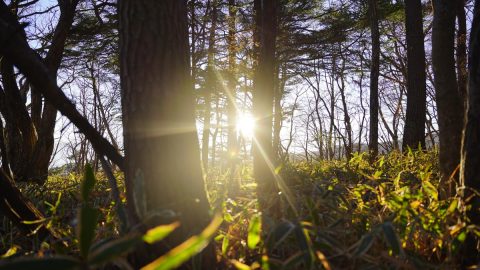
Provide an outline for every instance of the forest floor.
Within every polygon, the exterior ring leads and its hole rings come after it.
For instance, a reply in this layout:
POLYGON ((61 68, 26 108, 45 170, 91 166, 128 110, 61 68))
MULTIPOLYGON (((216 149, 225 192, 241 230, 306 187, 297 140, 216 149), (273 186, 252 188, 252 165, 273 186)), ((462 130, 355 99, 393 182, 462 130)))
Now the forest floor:
MULTIPOLYGON (((372 165, 364 154, 356 155, 349 161, 326 161, 310 163, 285 164, 279 172, 289 189, 279 196, 289 195, 292 205, 288 206, 284 197, 285 210, 281 219, 262 226, 260 220, 269 220, 261 217, 257 207, 255 184, 251 178, 251 168, 241 168, 242 189, 235 198, 226 198, 222 192, 226 175, 213 172, 209 174, 207 184, 212 205, 217 209, 222 209, 224 222, 214 238, 218 259, 226 269, 265 269, 265 250, 269 250, 268 262, 271 269, 364 269, 455 269, 455 257, 469 227, 461 222, 459 198, 455 197, 443 200, 442 191, 438 189, 439 182, 436 151, 425 152, 411 152, 404 155, 395 152, 381 157, 372 165)), ((78 196, 81 179, 78 175, 52 175, 44 186, 25 184, 21 186, 22 191, 41 209, 47 218, 39 222, 56 228, 72 250, 66 252, 76 252, 75 237, 76 214, 79 203, 78 196)), ((53 248, 17 231, 7 219, 3 217, 0 227, 0 251, 5 257, 29 254, 47 254, 52 252, 53 248)), ((95 236, 97 240, 118 236, 118 223, 107 180, 98 174, 99 181, 94 190, 94 203, 102 212, 95 236)))

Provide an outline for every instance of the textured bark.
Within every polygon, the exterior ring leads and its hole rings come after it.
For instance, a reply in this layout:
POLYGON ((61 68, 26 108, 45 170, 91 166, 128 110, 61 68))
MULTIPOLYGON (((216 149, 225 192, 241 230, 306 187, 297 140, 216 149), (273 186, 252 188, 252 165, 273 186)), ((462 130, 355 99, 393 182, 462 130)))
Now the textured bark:
MULTIPOLYGON (((480 89, 480 1, 478 0, 475 3, 473 23, 470 37, 469 54, 468 105, 462 147, 460 175, 461 184, 464 189, 462 196, 465 203, 471 205, 466 214, 471 224, 480 225, 480 198, 477 193, 480 192, 480 89)), ((463 246, 462 257, 462 269, 466 269, 470 266, 477 266, 480 260, 477 238, 473 232, 468 234, 463 246)))
POLYGON ((0 108, 1 113, 5 119, 6 125, 6 132, 5 136, 6 146, 6 153, 8 156, 8 163, 16 180, 25 180, 29 179, 32 171, 29 162, 32 157, 35 144, 37 140, 37 134, 19 91, 14 73, 13 65, 7 60, 3 58, 1 65, 1 72, 3 84, 2 95, 1 99, 4 104, 0 108))
POLYGON ((409 147, 412 149, 425 148, 425 134, 426 112, 426 71, 422 11, 421 0, 405 0, 405 20, 406 32, 407 54, 407 104, 406 115, 402 147, 404 151, 409 147))
POLYGON ((442 185, 446 192, 446 196, 454 195, 457 176, 450 180, 451 174, 455 171, 460 162, 460 157, 461 139, 463 124, 463 103, 458 88, 455 69, 455 57, 454 53, 456 3, 453 1, 434 0, 434 15, 432 33, 432 61, 434 76, 434 82, 438 114, 439 136, 440 143, 439 148, 440 169, 442 185))
MULTIPOLYGON (((120 64, 124 137, 124 144, 127 164, 125 172, 127 195, 127 205, 132 225, 142 221, 147 227, 179 220, 181 225, 170 238, 162 242, 162 247, 141 255, 152 258, 200 231, 209 223, 209 204, 207 200, 201 168, 200 153, 194 115, 194 94, 190 78, 187 14, 187 2, 183 0, 152 1, 148 0, 123 0, 119 2, 120 30, 120 64)), ((214 269, 212 264, 215 259, 213 249, 207 248, 203 253, 202 266, 198 269, 214 269)), ((139 256, 136 268, 146 262, 147 258, 139 256)))
POLYGON ((32 233, 37 230, 37 234, 40 239, 45 239, 46 237, 50 237, 54 240, 60 237, 53 231, 43 226, 37 228, 39 223, 29 224, 24 223, 24 221, 36 221, 44 219, 42 215, 28 199, 29 198, 24 197, 18 188, 16 188, 12 180, 4 171, 0 169, 0 190, 2 191, 0 194, 0 211, 4 214, 20 229, 27 234, 32 233))
POLYGON ((97 152, 108 157, 108 158, 123 170, 123 158, 109 142, 99 134, 77 110, 70 100, 65 95, 57 85, 55 78, 52 77, 50 72, 38 56, 29 46, 25 39, 25 34, 22 28, 10 12, 9 8, 2 2, 0 2, 0 43, 4 45, 0 47, 0 52, 4 57, 18 68, 27 78, 32 85, 34 91, 38 91, 74 124, 90 141, 97 152))
POLYGON ((379 108, 378 85, 379 72, 380 50, 380 38, 378 16, 378 6, 377 0, 369 0, 369 5, 370 25, 372 45, 372 51, 370 71, 370 119, 369 142, 369 149, 371 156, 372 160, 375 159, 378 154, 378 114, 379 108))
POLYGON ((457 70, 458 90, 460 94, 465 106, 466 106, 467 98, 468 70, 467 69, 467 34, 466 19, 465 4, 465 0, 456 0, 457 4, 456 17, 457 17, 458 29, 456 39, 456 58, 457 70))
POLYGON ((277 23, 276 19, 277 9, 277 0, 255 0, 254 2, 256 29, 258 39, 257 58, 257 65, 255 71, 253 97, 253 113, 256 120, 256 125, 254 134, 253 153, 253 164, 254 176, 257 182, 257 192, 261 211, 266 216, 275 217, 278 213, 276 200, 271 201, 278 194, 278 189, 275 181, 273 163, 272 132, 272 119, 274 94, 275 44, 277 23))

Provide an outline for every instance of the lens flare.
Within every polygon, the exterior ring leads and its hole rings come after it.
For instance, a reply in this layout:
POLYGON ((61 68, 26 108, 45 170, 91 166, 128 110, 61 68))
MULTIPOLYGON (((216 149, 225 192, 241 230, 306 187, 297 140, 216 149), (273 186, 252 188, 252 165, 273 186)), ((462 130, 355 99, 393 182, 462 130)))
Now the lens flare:
POLYGON ((255 124, 255 120, 251 114, 249 113, 240 113, 242 114, 238 115, 236 127, 237 131, 245 138, 252 138, 254 133, 255 124))

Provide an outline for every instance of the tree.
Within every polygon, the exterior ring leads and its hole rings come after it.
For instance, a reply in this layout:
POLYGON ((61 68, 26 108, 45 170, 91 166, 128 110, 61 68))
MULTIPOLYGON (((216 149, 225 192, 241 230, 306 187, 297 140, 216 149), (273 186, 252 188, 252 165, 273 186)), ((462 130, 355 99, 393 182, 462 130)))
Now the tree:
MULTIPOLYGON (((474 16, 471 31, 469 49, 469 68, 468 91, 468 101, 465 128, 462 142, 460 176, 460 183, 463 188, 462 196, 467 207, 466 215, 470 223, 478 226, 480 223, 480 197, 477 195, 480 190, 480 173, 479 169, 480 163, 480 0, 475 1, 474 16)), ((462 255, 463 259, 462 264, 465 269, 478 264, 480 260, 480 256, 476 237, 473 232, 469 232, 464 243, 462 255)))
POLYGON ((446 189, 446 195, 449 196, 454 192, 455 182, 450 180, 450 176, 458 168, 460 161, 461 138, 462 134, 464 112, 463 103, 458 87, 455 69, 455 53, 454 49, 455 37, 455 23, 456 5, 455 1, 450 1, 434 0, 434 15, 432 29, 432 63, 433 67, 435 92, 438 111, 439 141, 439 148, 440 170, 442 181, 446 189))
POLYGON ((378 5, 377 0, 369 0, 368 5, 369 5, 370 25, 372 45, 372 50, 370 72, 370 120, 369 143, 369 150, 373 160, 378 154, 378 116, 379 108, 378 85, 379 72, 380 52, 380 35, 379 28, 378 9, 378 5))
POLYGON ((228 56, 228 73, 227 98, 227 118, 228 116, 227 152, 229 157, 230 173, 228 191, 229 196, 235 194, 240 187, 238 181, 234 181, 234 174, 237 158, 238 160, 239 152, 238 141, 236 131, 236 116, 237 112, 236 103, 236 90, 237 86, 236 63, 237 46, 236 45, 236 19, 237 9, 235 0, 228 0, 228 34, 227 38, 228 56))
MULTIPOLYGON (((27 108, 26 97, 30 87, 28 81, 23 81, 19 87, 13 65, 10 61, 4 59, 1 64, 1 72, 5 95, 0 97, 0 101, 3 105, 0 110, 5 119, 6 139, 6 147, 9 164, 15 179, 23 181, 30 180, 44 182, 48 174, 48 168, 54 145, 54 130, 57 113, 56 107, 48 101, 43 102, 40 91, 31 90, 31 109, 27 108)), ((56 78, 64 54, 65 46, 74 18, 76 8, 79 0, 70 1, 58 0, 60 15, 57 23, 52 33, 48 51, 42 61, 52 77, 56 78)), ((18 2, 12 1, 9 8, 16 13, 18 8, 18 2)), ((16 14, 9 13, 9 17, 17 17, 16 14)))
MULTIPOLYGON (((25 75, 34 90, 45 96, 48 101, 63 114, 68 117, 89 140, 96 151, 102 155, 106 156, 121 168, 123 168, 123 157, 90 125, 86 119, 79 114, 75 107, 64 94, 58 86, 56 81, 42 60, 29 46, 25 38, 26 35, 23 29, 7 5, 2 1, 0 1, 0 43, 3 44, 0 48, 0 53, 3 57, 2 61, 7 61, 19 69, 20 72, 25 75)), ((13 182, 10 178, 4 171, 0 170, 0 188, 2 191, 0 194, 0 208, 17 226, 25 231, 32 231, 36 229, 34 224, 27 224, 23 221, 30 221, 43 219, 42 215, 33 205, 15 186, 13 182)), ((50 235, 56 238, 55 233, 46 228, 42 227, 38 230, 41 238, 50 235)), ((0 136, 2 157, 5 161, 5 149, 3 136, 0 136)), ((4 90, 0 88, 0 94, 4 90)))
MULTIPOLYGON (((181 221, 181 227, 163 246, 163 252, 170 247, 201 231, 208 223, 210 219, 209 211, 210 207, 205 190, 201 167, 200 154, 195 124, 193 91, 190 76, 187 13, 187 0, 170 0, 160 1, 138 0, 123 0, 119 2, 120 31, 120 63, 125 154, 127 162, 125 172, 129 218, 133 224, 141 222, 151 226, 176 220, 181 221)), ((212 248, 204 251, 202 269, 213 269, 211 264, 215 259, 212 248)))
POLYGON ((255 69, 254 82, 254 87, 252 100, 253 104, 253 115, 256 120, 256 125, 254 133, 253 154, 253 164, 254 176, 257 182, 257 192, 261 211, 266 216, 274 216, 277 214, 275 209, 269 209, 269 207, 278 207, 272 202, 272 196, 277 196, 277 188, 274 175, 273 160, 274 156, 272 144, 272 120, 275 77, 275 45, 277 22, 277 0, 254 0, 255 20, 256 52, 257 61, 255 69))
POLYGON ((403 150, 406 150, 408 146, 412 149, 425 148, 425 133, 426 111, 426 70, 425 57, 424 40, 422 16, 422 7, 421 0, 405 0, 405 21, 406 31, 407 53, 407 105, 406 116, 403 139, 403 150))
MULTIPOLYGON (((204 117, 202 137, 202 151, 201 149, 203 168, 206 174, 208 170, 209 158, 209 148, 211 123, 211 105, 212 97, 215 93, 216 83, 215 58, 215 36, 217 21, 217 1, 213 0, 211 8, 211 25, 209 31, 208 43, 207 56, 207 68, 205 81, 204 98, 204 117)), ((213 150, 216 145, 212 145, 213 150)))
POLYGON ((457 70, 458 90, 461 96, 465 106, 466 106, 467 98, 468 73, 467 68, 467 36, 466 15, 465 8, 466 0, 457 0, 457 8, 456 13, 458 28, 456 39, 456 60, 457 70))

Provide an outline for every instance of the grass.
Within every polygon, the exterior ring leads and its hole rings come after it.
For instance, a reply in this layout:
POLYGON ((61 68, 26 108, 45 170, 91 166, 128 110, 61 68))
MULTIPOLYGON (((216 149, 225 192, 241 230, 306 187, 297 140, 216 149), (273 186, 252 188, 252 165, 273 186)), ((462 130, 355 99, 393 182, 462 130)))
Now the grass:
MULTIPOLYGON (((222 209, 224 222, 214 238, 218 259, 225 269, 266 269, 268 263, 270 269, 390 269, 394 268, 409 269, 421 268, 428 269, 454 269, 460 245, 470 227, 463 222, 460 213, 459 198, 442 199, 435 151, 402 153, 395 152, 382 156, 372 165, 364 154, 356 155, 348 162, 344 160, 304 163, 284 164, 279 172, 287 184, 297 211, 295 213, 289 209, 284 193, 280 194, 283 207, 283 219, 263 225, 260 220, 269 221, 268 217, 262 217, 257 208, 255 184, 251 178, 251 168, 240 168, 238 177, 242 179, 242 189, 237 197, 227 199, 224 195, 226 174, 215 171, 209 173, 207 184, 212 205, 222 209)), ((70 248, 66 253, 78 253, 75 236, 76 213, 79 201, 80 177, 75 175, 61 176, 51 176, 44 186, 22 185, 22 190, 47 215, 47 222, 61 233, 70 248)), ((96 232, 97 240, 118 235, 118 224, 110 197, 108 183, 102 175, 97 175, 98 182, 93 191, 93 205, 101 210, 99 225, 96 232)), ((52 247, 21 234, 4 217, 2 229, 0 250, 3 254, 9 250, 16 256, 31 253, 42 254, 52 252, 52 247), (17 247, 16 252, 12 252, 12 247, 17 247)))

